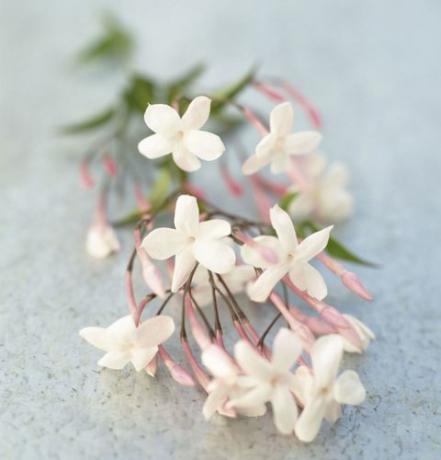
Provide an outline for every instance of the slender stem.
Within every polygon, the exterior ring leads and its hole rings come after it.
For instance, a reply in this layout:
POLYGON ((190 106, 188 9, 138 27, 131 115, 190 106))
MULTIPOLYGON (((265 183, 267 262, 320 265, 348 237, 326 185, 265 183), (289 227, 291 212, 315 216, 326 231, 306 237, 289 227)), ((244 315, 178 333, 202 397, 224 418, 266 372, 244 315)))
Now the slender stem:
POLYGON ((258 347, 262 348, 264 344, 264 341, 266 337, 272 328, 276 323, 278 320, 282 315, 283 314, 279 312, 273 319, 263 333, 259 339, 257 345, 258 347))
POLYGON ((160 315, 171 299, 174 295, 175 294, 174 292, 170 292, 170 293, 164 300, 161 305, 156 314, 157 316, 160 315))

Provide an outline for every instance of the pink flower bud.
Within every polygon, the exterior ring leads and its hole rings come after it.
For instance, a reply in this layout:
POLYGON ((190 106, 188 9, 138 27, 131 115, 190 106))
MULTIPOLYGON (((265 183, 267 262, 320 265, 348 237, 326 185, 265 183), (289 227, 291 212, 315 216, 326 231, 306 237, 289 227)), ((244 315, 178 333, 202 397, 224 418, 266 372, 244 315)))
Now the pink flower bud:
POLYGON ((350 290, 358 295, 362 298, 366 300, 371 301, 373 297, 367 290, 361 282, 357 275, 352 272, 346 271, 341 275, 341 279, 344 285, 350 290))
POLYGON ((160 356, 170 373, 173 379, 178 383, 184 386, 195 386, 195 381, 191 376, 184 368, 174 361, 168 353, 163 346, 159 346, 158 348, 160 356))

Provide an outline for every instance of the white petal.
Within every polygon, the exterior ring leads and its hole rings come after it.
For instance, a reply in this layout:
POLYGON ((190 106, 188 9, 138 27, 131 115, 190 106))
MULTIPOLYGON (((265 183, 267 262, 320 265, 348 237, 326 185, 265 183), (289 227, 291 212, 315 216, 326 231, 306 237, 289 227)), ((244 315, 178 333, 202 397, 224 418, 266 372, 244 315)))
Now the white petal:
POLYGON ((186 247, 188 240, 185 234, 177 230, 169 228, 157 228, 150 232, 144 239, 142 243, 142 246, 150 257, 154 259, 163 260, 167 259, 180 252, 186 247))
POLYGON ((296 252, 296 260, 300 260, 306 262, 310 260, 321 252, 325 249, 328 243, 331 230, 332 230, 333 226, 329 226, 321 230, 310 235, 301 242, 298 246, 296 252))
POLYGON ((198 233, 199 225, 199 211, 198 207, 197 200, 194 196, 186 195, 180 195, 176 202, 174 218, 175 228, 188 235, 194 236, 198 233))
POLYGON ((326 405, 323 398, 318 398, 309 402, 305 407, 300 415, 295 427, 295 433, 300 440, 304 442, 311 442, 318 434, 324 415, 326 409, 326 405))
POLYGON ((101 350, 106 351, 110 351, 113 347, 113 343, 112 336, 108 333, 107 329, 99 327, 87 327, 80 330, 79 334, 82 338, 95 347, 101 350))
POLYGON ((86 242, 86 248, 88 253, 95 258, 104 258, 119 250, 120 246, 115 232, 110 225, 95 224, 91 226, 88 232, 86 242))
POLYGON ((322 138, 321 134, 315 131, 305 131, 292 134, 286 137, 285 141, 284 150, 288 155, 302 155, 307 154, 313 152, 317 148, 320 143, 322 138))
POLYGON ((154 357, 158 351, 158 347, 153 347, 149 348, 141 348, 133 350, 131 354, 131 361, 137 372, 143 370, 154 357))
POLYGON ((246 284, 250 281, 255 280, 256 276, 254 267, 247 265, 241 265, 235 267, 232 271, 224 276, 224 279, 232 293, 237 293, 242 292, 245 288, 246 284))
POLYGON ((277 385, 272 395, 271 400, 273 411, 273 415, 274 423, 279 432, 283 434, 291 434, 294 430, 297 418, 298 412, 297 406, 294 400, 294 397, 286 386, 277 385))
POLYGON ((208 239, 216 239, 225 237, 231 234, 231 227, 230 223, 224 220, 220 219, 214 219, 202 222, 201 222, 199 226, 199 238, 208 239))
POLYGON ((312 392, 314 389, 314 379, 309 368, 303 365, 297 368, 294 376, 291 381, 290 389, 291 389, 302 404, 306 406, 306 402, 310 400, 312 392))
POLYGON ((182 142, 177 142, 172 153, 173 159, 177 166, 181 169, 187 172, 192 172, 197 170, 201 168, 201 163, 199 159, 192 153, 188 151, 182 142))
POLYGON ((272 386, 268 383, 262 383, 247 391, 242 395, 230 400, 228 406, 241 409, 247 409, 259 407, 263 404, 270 399, 272 391, 272 386))
POLYGON ((167 138, 160 134, 154 134, 142 140, 138 145, 138 151, 143 155, 150 159, 158 158, 171 153, 173 148, 173 145, 167 138))
POLYGON ((285 276, 289 269, 288 265, 284 264, 279 265, 271 266, 264 271, 255 282, 249 285, 247 292, 251 300, 258 302, 264 302, 267 298, 278 282, 285 276))
POLYGON ((172 284, 171 288, 172 292, 177 292, 187 280, 190 274, 196 263, 196 261, 194 257, 192 248, 188 248, 176 255, 175 260, 175 265, 173 275, 172 284))
POLYGON ((334 190, 324 192, 322 191, 319 198, 318 209, 319 218, 324 222, 330 223, 333 222, 339 222, 345 220, 352 213, 354 205, 354 200, 352 195, 347 190, 334 190))
POLYGON ((137 329, 137 345, 141 348, 150 348, 155 347, 166 341, 173 333, 175 329, 173 318, 165 315, 160 315, 152 317, 141 323, 141 324, 137 329))
POLYGON ((343 351, 343 342, 340 336, 335 334, 331 334, 319 338, 314 344, 311 351, 311 357, 315 380, 320 388, 327 387, 334 383, 342 357, 343 351))
POLYGON ((319 300, 324 299, 327 295, 327 286, 320 272, 309 264, 304 262, 294 263, 293 268, 289 271, 289 276, 292 282, 300 289, 307 292, 311 296, 319 300))
POLYGON ((197 240, 193 247, 193 253, 195 258, 202 266, 215 273, 222 274, 227 273, 233 269, 235 264, 235 254, 233 249, 229 245, 219 241, 213 240, 197 240))
POLYGON ((294 365, 301 353, 302 349, 301 343, 298 337, 292 330, 285 328, 281 328, 274 339, 273 346, 273 353, 271 361, 275 369, 280 372, 287 372, 294 365))
POLYGON ((347 314, 343 314, 343 315, 350 323, 356 331, 360 338, 366 338, 370 340, 375 340, 375 335, 373 331, 365 324, 357 318, 352 315, 347 314))
POLYGON ((204 160, 211 161, 220 157, 225 150, 225 147, 220 137, 209 132, 198 130, 192 130, 187 133, 184 139, 185 146, 191 153, 204 160))
POLYGON ((287 171, 290 165, 290 160, 288 156, 283 152, 279 153, 278 153, 272 158, 271 165, 271 170, 272 174, 278 174, 283 173, 287 171))
POLYGON ((108 325, 107 331, 115 338, 119 340, 124 340, 129 337, 133 337, 135 333, 136 329, 133 319, 132 315, 127 315, 114 322, 109 326, 108 325))
POLYGON ((255 173, 264 167, 271 162, 272 158, 272 151, 274 147, 275 141, 277 140, 275 136, 271 134, 266 135, 268 136, 263 137, 256 147, 256 152, 248 158, 245 162, 242 167, 242 172, 246 175, 250 175, 255 173))
POLYGON ((234 352, 236 360, 239 365, 244 371, 247 374, 260 380, 269 380, 272 375, 272 367, 269 361, 264 358, 247 342, 242 340, 237 343, 234 348, 234 352))
POLYGON ((245 407, 238 409, 238 412, 242 415, 248 417, 258 417, 263 416, 266 412, 266 407, 265 403, 260 405, 256 405, 251 407, 245 407))
POLYGON ((342 188, 346 186, 349 180, 349 173, 348 169, 344 164, 340 163, 335 163, 330 166, 328 171, 325 175, 323 179, 323 185, 326 187, 331 187, 342 188))
POLYGON ((105 367, 112 369, 119 370, 123 368, 130 360, 130 354, 126 351, 110 351, 103 356, 98 362, 98 366, 105 367))
POLYGON ((287 102, 278 105, 271 111, 270 118, 270 128, 271 132, 283 136, 289 134, 292 130, 294 113, 291 104, 287 102))
POLYGON ((361 382, 358 375, 355 371, 351 370, 346 370, 339 376, 335 383, 334 388, 334 397, 337 402, 341 404, 355 405, 359 405, 364 401, 366 396, 366 392, 364 387, 361 382))
POLYGON ((270 217, 271 223, 273 227, 282 246, 286 252, 294 251, 298 244, 297 238, 294 226, 292 221, 288 213, 282 210, 277 204, 270 209, 270 217))
POLYGON ((324 417, 327 421, 333 424, 340 418, 341 414, 341 408, 340 404, 335 401, 328 401, 326 407, 324 417))
POLYGON ((154 104, 147 107, 144 117, 145 122, 150 129, 156 133, 159 133, 169 137, 173 136, 181 127, 181 120, 176 110, 169 106, 164 104, 154 104))
POLYGON ((210 111, 211 101, 208 97, 204 96, 199 96, 192 100, 182 118, 182 126, 184 130, 197 130, 201 128, 207 121, 209 117, 210 111))
POLYGON ((261 236, 254 238, 255 245, 245 244, 241 246, 241 256, 246 263, 258 268, 267 268, 281 262, 284 252, 278 239, 272 236, 261 236))
POLYGON ((299 195, 295 198, 290 206, 289 211, 293 218, 294 222, 300 222, 312 216, 315 209, 316 205, 315 201, 312 195, 306 192, 301 191, 299 195))
POLYGON ((302 160, 302 167, 306 175, 312 179, 317 179, 322 175, 325 170, 327 163, 326 158, 324 155, 317 153, 312 153, 307 156, 303 158, 298 158, 297 161, 302 160))
POLYGON ((235 377, 237 373, 237 369, 232 360, 226 353, 226 352, 216 345, 211 345, 203 351, 202 356, 202 362, 207 368, 214 377, 221 379, 230 379, 235 377))
POLYGON ((228 394, 227 387, 223 386, 219 384, 209 393, 205 401, 203 408, 203 415, 206 420, 210 419, 217 410, 223 406, 227 399, 228 394))

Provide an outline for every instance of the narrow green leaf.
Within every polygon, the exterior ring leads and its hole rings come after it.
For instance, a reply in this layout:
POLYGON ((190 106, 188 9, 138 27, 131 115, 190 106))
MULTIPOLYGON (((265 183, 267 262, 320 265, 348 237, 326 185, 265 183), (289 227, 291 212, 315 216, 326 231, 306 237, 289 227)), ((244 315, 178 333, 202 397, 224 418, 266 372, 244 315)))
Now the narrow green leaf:
POLYGON ((279 207, 284 210, 287 211, 292 203, 297 197, 298 196, 298 192, 290 192, 286 194, 279 200, 279 207))
POLYGON ((130 109, 137 112, 144 113, 148 104, 154 101, 156 84, 153 80, 141 75, 136 74, 131 77, 130 84, 123 93, 123 97, 130 109))
POLYGON ((61 127, 60 132, 63 134, 71 135, 72 134, 80 134, 97 129, 105 125, 110 122, 113 118, 116 112, 114 108, 109 108, 92 117, 83 121, 61 127))
POLYGON ((178 97, 183 95, 184 91, 186 91, 201 75, 205 69, 205 65, 201 64, 196 65, 175 80, 171 82, 168 86, 167 92, 168 94, 167 98, 170 103, 177 99, 178 97))
POLYGON ((150 201, 153 207, 158 206, 165 199, 169 192, 170 188, 172 182, 170 173, 167 168, 164 167, 160 169, 158 176, 155 181, 152 187, 150 195, 150 201))

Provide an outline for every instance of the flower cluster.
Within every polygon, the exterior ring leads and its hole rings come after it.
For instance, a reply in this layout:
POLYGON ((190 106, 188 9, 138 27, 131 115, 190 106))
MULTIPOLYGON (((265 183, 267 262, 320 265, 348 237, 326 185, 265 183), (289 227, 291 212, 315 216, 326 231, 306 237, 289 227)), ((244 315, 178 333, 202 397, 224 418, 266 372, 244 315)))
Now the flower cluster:
MULTIPOLYGON (((243 166, 244 175, 250 175, 261 217, 260 221, 248 219, 228 212, 207 200, 203 191, 197 190, 185 181, 157 207, 145 202, 134 231, 135 247, 128 263, 125 279, 129 314, 106 328, 88 327, 80 331, 81 337, 106 353, 97 364, 112 369, 121 369, 130 362, 138 372, 143 371, 154 377, 159 362, 164 364, 175 381, 183 385, 199 385, 207 395, 202 414, 208 419, 216 413, 231 418, 240 416, 255 417, 264 415, 270 403, 276 429, 284 435, 295 434, 301 441, 310 442, 317 436, 323 419, 333 423, 341 416, 341 405, 359 405, 365 398, 365 390, 354 370, 338 373, 344 352, 362 353, 374 338, 372 331, 354 316, 343 313, 325 301, 329 290, 316 262, 339 278, 347 288, 365 300, 372 298, 356 275, 334 259, 328 247, 333 227, 317 225, 339 221, 350 212, 352 201, 345 188, 348 173, 339 165, 326 170, 324 158, 316 152, 322 136, 317 130, 292 133, 293 111, 291 104, 283 102, 272 109, 268 130, 250 109, 239 106, 244 115, 264 136, 243 166), (282 194, 290 199, 284 205, 271 203, 270 196, 280 194, 280 186, 257 173, 269 164, 273 174, 285 173, 291 182, 284 187, 282 194), (169 353, 164 344, 174 334, 176 317, 180 317, 179 336, 187 367, 178 363, 169 353), (140 261, 144 280, 150 290, 140 301, 136 299, 132 273, 136 257, 140 261), (275 317, 263 328, 249 319, 250 307, 264 320, 272 310, 275 317), (157 227, 158 217, 169 217, 168 210, 174 205, 173 227, 157 227), (239 338, 235 344, 229 343, 224 332, 227 320, 239 338), (190 331, 200 351, 199 359, 188 338, 190 331), (274 333, 272 350, 265 342, 268 336, 274 333), (143 321, 141 316, 149 310, 150 318, 143 321), (313 219, 307 226, 297 224, 313 219)), ((190 102, 181 117, 178 105, 150 104, 145 113, 145 122, 153 133, 138 144, 139 152, 151 160, 171 154, 174 164, 186 173, 200 169, 202 161, 216 160, 226 149, 219 136, 201 129, 209 119, 211 99, 201 95, 190 102)), ((102 212, 98 218, 101 231, 91 230, 88 241, 89 252, 103 256, 119 247, 102 212)), ((226 174, 226 185, 237 192, 233 179, 226 174)))

